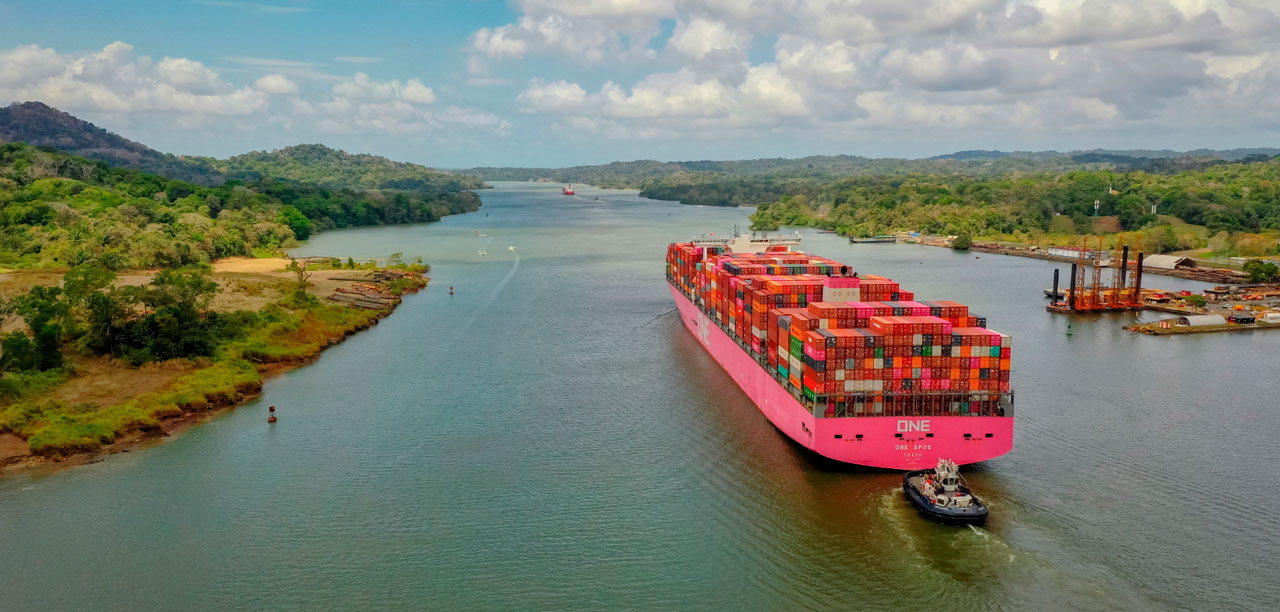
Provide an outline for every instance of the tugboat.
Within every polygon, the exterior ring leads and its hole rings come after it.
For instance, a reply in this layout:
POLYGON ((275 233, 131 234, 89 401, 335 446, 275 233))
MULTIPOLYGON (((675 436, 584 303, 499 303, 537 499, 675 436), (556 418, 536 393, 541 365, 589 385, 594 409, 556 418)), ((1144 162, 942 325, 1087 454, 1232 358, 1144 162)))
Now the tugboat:
POLYGON ((562 195, 574 195, 575 193, 574 188, 573 190, 572 183, 562 187, 562 195))
POLYGON ((917 470, 906 473, 903 479, 903 488, 909 500, 923 513, 930 518, 946 523, 961 524, 980 524, 987 518, 988 510, 972 493, 964 483, 958 472, 958 467, 952 460, 940 459, 934 469, 917 470))

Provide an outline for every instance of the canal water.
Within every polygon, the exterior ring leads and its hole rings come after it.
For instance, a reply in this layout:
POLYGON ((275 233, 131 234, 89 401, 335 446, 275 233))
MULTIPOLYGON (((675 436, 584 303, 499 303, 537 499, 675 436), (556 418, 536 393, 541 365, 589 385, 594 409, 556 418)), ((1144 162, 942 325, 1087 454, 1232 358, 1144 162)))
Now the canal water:
MULTIPOLYGON (((833 466, 792 445, 770 425, 679 323, 662 275, 666 243, 746 223, 747 210, 685 206, 585 187, 569 198, 554 185, 504 184, 484 192, 482 211, 430 224, 325 232, 298 252, 352 257, 421 256, 433 265, 431 286, 379 325, 326 352, 318 362, 271 381, 261 399, 166 442, 86 467, 0 479, 0 609, 47 609, 650 609, 763 610, 945 607, 959 609, 1241 609, 1258 607, 1274 585, 1280 521, 1266 500, 1279 486, 1274 366, 1280 333, 1153 338, 1121 330, 1135 315, 1110 315, 1069 319, 1043 311, 1053 263, 906 245, 852 245, 835 236, 806 232, 804 248, 901 281, 921 298, 963 301, 1015 340, 1016 441, 1013 453, 967 470, 993 511, 986 528, 948 527, 921 520, 902 497, 897 473, 833 466), (267 404, 279 406, 280 423, 265 424, 267 404)), ((1146 285, 1176 289, 1194 285, 1150 275, 1146 285)))

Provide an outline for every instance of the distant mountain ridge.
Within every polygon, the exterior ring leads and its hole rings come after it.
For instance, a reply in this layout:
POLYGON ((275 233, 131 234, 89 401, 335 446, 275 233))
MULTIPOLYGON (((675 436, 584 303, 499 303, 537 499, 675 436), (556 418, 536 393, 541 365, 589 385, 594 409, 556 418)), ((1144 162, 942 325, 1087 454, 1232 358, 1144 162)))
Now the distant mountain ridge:
POLYGON ((23 142, 33 146, 52 148, 67 153, 176 180, 207 186, 218 186, 229 180, 251 181, 263 178, 277 178, 335 189, 452 192, 484 188, 482 179, 368 154, 352 154, 318 144, 297 145, 269 152, 257 151, 223 160, 205 157, 183 157, 161 152, 123 137, 40 102, 21 102, 0 108, 0 142, 23 142))
POLYGON ((1007 157, 1022 157, 1040 159, 1063 156, 1068 157, 1077 157, 1087 155, 1094 155, 1144 159, 1169 158, 1200 158, 1221 159, 1227 161, 1238 161, 1247 157, 1261 155, 1270 158, 1280 154, 1280 148, 1255 147, 1218 150, 1202 148, 1186 151, 1139 149, 1124 150, 1108 149, 1097 149, 1060 152, 1054 150, 1038 151, 1024 151, 976 150, 963 151, 930 157, 929 160, 944 160, 995 159, 1007 157))
POLYGON ((580 182, 608 188, 637 188, 649 194, 654 181, 681 183, 702 182, 724 178, 817 179, 828 180, 845 177, 931 173, 988 176, 1013 172, 1062 172, 1105 169, 1162 173, 1199 169, 1222 163, 1266 161, 1280 154, 1280 148, 1239 148, 1226 150, 1199 149, 1183 152, 1167 150, 1148 150, 1030 151, 966 150, 924 159, 876 158, 847 155, 819 155, 800 158, 766 158, 747 160, 656 161, 645 160, 556 168, 478 167, 458 171, 488 180, 580 182))
POLYGON ((127 167, 177 180, 208 186, 221 185, 225 180, 216 170, 199 161, 190 161, 174 155, 159 152, 142 144, 123 137, 40 102, 23 102, 0 108, 0 142, 24 142, 32 146, 53 148, 71 154, 101 161, 113 166, 127 167))

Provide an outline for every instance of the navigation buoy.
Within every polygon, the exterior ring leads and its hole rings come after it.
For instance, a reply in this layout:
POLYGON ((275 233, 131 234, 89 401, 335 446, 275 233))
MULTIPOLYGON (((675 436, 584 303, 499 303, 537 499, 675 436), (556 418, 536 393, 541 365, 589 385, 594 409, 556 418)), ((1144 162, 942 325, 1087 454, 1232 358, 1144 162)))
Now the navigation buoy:
POLYGON ((1072 327, 1070 323, 1068 323, 1066 333, 1067 336, 1072 336, 1073 334, 1072 327))
POLYGON ((269 414, 268 423, 277 423, 277 418, 275 415, 275 411, 276 409, 274 405, 270 405, 269 408, 269 414))
POLYGON ((454 290, 453 286, 450 286, 449 291, 449 295, 454 295, 454 290))

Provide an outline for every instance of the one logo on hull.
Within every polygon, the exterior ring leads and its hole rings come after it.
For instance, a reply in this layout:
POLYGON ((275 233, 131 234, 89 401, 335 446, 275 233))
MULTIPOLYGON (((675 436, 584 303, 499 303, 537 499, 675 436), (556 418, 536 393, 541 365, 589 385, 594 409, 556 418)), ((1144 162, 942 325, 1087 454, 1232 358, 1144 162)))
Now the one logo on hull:
POLYGON ((926 432, 930 431, 930 421, 927 419, 922 419, 918 420, 897 420, 897 432, 901 433, 912 432, 926 432))

